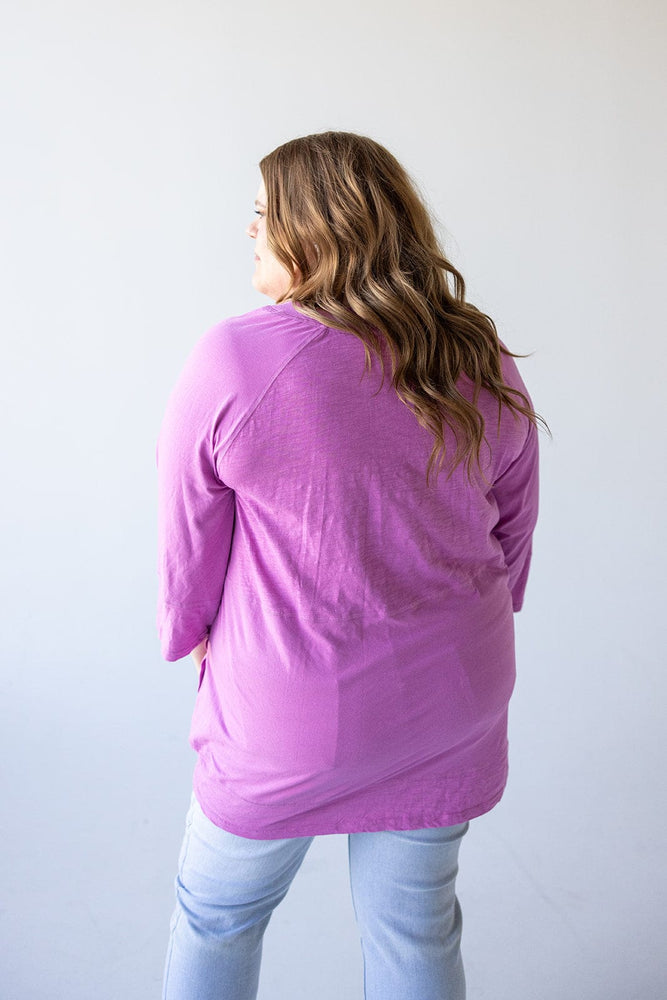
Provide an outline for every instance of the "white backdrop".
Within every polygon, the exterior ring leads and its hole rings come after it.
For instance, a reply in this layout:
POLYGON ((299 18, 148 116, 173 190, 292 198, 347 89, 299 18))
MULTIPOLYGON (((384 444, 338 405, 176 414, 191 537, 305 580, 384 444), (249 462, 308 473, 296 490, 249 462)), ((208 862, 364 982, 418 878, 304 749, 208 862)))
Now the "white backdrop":
MULTIPOLYGON (((361 131, 385 143, 417 178, 442 226, 446 247, 468 280, 470 299, 493 316, 512 350, 530 354, 520 368, 555 437, 543 440, 542 512, 528 597, 518 621, 519 679, 511 716, 511 783, 500 807, 473 825, 462 852, 464 947, 471 1000, 649 1000, 664 995, 665 887, 664 855, 665 563, 665 231, 665 6, 658 0, 471 0, 467 2, 342 0, 328 6, 289 0, 248 4, 206 0, 22 0, 2 16, 3 340, 2 831, 0 995, 6 1000, 143 1000, 158 996, 174 877, 193 760, 186 736, 196 683, 192 664, 162 664, 155 635, 155 440, 167 394, 194 340, 221 318, 265 303, 251 288, 252 247, 246 235, 263 154, 288 137, 329 128, 361 131)), ((262 1000, 361 998, 361 964, 348 894, 344 838, 319 839, 267 935, 262 1000)))

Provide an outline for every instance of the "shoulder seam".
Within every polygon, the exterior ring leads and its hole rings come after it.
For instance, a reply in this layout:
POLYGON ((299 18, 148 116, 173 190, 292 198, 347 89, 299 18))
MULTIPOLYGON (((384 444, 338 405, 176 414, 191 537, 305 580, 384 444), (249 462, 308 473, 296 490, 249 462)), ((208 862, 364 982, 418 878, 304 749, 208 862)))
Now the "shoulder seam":
POLYGON ((307 347, 322 334, 324 327, 321 323, 318 329, 303 343, 299 345, 292 353, 287 356, 240 421, 219 457, 221 459, 225 457, 241 432, 261 404, 264 398, 275 382, 292 361, 307 347))

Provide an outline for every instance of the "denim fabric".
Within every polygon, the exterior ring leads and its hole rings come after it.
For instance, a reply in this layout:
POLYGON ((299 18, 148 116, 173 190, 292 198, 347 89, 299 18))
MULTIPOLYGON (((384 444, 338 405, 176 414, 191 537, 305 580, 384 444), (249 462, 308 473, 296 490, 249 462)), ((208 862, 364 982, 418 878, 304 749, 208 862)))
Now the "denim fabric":
MULTIPOLYGON (((283 899, 312 841, 312 837, 265 840, 245 839, 222 830, 207 819, 194 798, 188 816, 176 883, 177 906, 173 917, 165 973, 163 1000, 254 1000, 257 994, 263 935, 275 906, 283 899)), ((465 1000, 465 983, 460 952, 461 912, 455 893, 458 849, 468 823, 450 827, 396 832, 355 833, 348 836, 352 896, 363 948, 365 1000, 465 1000)))

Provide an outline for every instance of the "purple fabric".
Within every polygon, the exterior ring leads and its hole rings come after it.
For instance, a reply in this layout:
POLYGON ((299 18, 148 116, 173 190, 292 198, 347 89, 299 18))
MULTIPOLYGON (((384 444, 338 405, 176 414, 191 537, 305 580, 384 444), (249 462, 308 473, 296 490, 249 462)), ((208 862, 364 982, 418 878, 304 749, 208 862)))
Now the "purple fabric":
MULTIPOLYGON (((514 681, 513 611, 521 608, 537 511, 537 433, 528 421, 499 408, 485 392, 480 397, 488 442, 471 483, 461 467, 426 486, 425 470, 433 439, 398 397, 377 363, 364 375, 364 348, 356 338, 303 316, 290 302, 265 307, 217 325, 198 342, 170 399, 159 439, 159 631, 165 659, 183 658, 208 634, 209 643, 193 717, 191 742, 198 755, 194 789, 205 814, 219 826, 241 836, 266 839, 329 833, 421 828, 459 823, 489 810, 500 799, 507 777, 507 707, 514 681)), ((513 360, 504 358, 506 382, 525 391, 513 360)))

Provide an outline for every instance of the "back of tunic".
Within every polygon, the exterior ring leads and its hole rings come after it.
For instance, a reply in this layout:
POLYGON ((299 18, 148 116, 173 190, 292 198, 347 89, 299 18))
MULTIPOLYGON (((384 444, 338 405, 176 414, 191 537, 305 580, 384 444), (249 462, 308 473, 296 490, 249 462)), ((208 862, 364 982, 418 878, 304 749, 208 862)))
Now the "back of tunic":
MULTIPOLYGON (((488 443, 471 483, 463 467, 425 482, 432 439, 398 397, 377 363, 364 375, 364 346, 352 335, 323 326, 284 302, 223 323, 199 342, 170 401, 159 443, 161 595, 159 621, 165 657, 177 660, 209 633, 209 645, 193 718, 191 742, 199 754, 194 789, 205 813, 218 825, 241 836, 267 838, 369 830, 420 828, 458 823, 489 810, 501 797, 507 770, 506 711, 514 680, 513 611, 521 606, 537 509, 537 435, 530 422, 504 411, 499 425, 497 403, 484 393, 480 399, 488 443)), ((507 384, 526 392, 512 359, 503 360, 507 384)))

